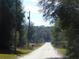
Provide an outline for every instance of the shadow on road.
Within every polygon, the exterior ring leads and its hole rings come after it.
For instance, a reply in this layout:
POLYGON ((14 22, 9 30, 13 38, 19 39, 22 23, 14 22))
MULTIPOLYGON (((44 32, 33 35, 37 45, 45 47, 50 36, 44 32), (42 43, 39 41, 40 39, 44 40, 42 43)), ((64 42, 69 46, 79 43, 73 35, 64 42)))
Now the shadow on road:
POLYGON ((55 58, 52 57, 48 58, 45 59, 68 59, 66 58, 55 58))

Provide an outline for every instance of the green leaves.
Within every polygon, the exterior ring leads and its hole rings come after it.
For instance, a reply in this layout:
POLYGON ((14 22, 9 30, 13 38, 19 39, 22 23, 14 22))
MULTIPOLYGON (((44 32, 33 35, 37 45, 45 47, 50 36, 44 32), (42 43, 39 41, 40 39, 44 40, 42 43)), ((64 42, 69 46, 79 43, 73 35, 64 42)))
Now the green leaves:
MULTIPOLYGON (((58 24, 59 22, 58 26, 59 24, 59 27, 65 35, 64 38, 67 40, 68 44, 66 48, 67 48, 68 52, 69 59, 78 59, 79 57, 78 58, 79 52, 78 54, 79 51, 78 46, 79 48, 79 43, 78 45, 79 39, 78 40, 79 36, 78 38, 79 33, 78 30, 79 32, 79 0, 58 0, 60 2, 59 6, 51 6, 55 4, 53 2, 54 2, 58 1, 57 0, 50 0, 51 1, 52 1, 52 3, 48 4, 47 3, 49 0, 47 0, 45 1, 43 0, 42 4, 44 4, 42 6, 44 9, 43 8, 44 12, 44 17, 51 17, 52 19, 55 18, 53 19, 57 21, 58 19, 57 20, 58 16, 60 20, 59 20, 58 24), (47 7, 48 6, 50 7, 47 7), (47 10, 49 11, 46 11, 47 10)), ((54 30, 54 34, 56 38, 57 36, 57 32, 56 27, 52 30, 54 30)), ((48 18, 47 18, 48 20, 50 19, 48 18)), ((57 26, 56 24, 55 26, 57 26)))

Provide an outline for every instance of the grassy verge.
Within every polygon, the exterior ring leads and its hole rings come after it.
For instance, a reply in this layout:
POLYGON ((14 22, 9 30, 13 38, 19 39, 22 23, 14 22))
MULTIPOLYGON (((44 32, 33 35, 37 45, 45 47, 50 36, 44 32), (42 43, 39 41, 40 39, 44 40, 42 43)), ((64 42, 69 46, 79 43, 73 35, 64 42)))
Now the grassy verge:
POLYGON ((16 59, 17 58, 15 54, 0 54, 0 59, 16 59))
POLYGON ((22 56, 27 54, 37 49, 41 46, 43 45, 36 45, 36 46, 28 48, 17 48, 17 53, 16 51, 17 56, 22 56))
POLYGON ((19 56, 20 56, 30 53, 32 50, 25 48, 17 48, 17 50, 16 54, 19 56))
POLYGON ((16 51, 17 49, 16 54, 0 54, 0 59, 17 59, 17 56, 22 56, 27 54, 37 49, 41 46, 43 45, 39 45, 35 46, 35 47, 31 49, 25 48, 17 48, 16 51))
POLYGON ((58 49, 59 53, 63 55, 64 57, 66 54, 67 50, 63 48, 58 48, 57 51, 58 49))

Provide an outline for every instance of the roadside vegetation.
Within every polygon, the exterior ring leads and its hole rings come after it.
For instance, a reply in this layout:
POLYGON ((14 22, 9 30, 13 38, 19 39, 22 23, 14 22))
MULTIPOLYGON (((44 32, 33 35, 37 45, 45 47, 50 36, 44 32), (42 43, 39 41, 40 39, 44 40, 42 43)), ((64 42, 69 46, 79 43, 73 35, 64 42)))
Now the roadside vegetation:
POLYGON ((17 59, 17 56, 14 54, 0 54, 0 59, 17 59))
POLYGON ((16 56, 20 56, 25 55, 31 52, 32 50, 33 49, 23 48, 17 48, 16 54, 18 55, 16 56))
MULTIPOLYGON (((19 51, 23 49, 21 48, 29 48, 30 43, 32 43, 38 45, 38 43, 45 43, 43 42, 48 41, 48 38, 50 40, 51 39, 50 36, 50 31, 49 27, 39 26, 41 27, 35 26, 34 26, 30 19, 30 15, 28 15, 26 18, 28 19, 25 19, 25 10, 24 12, 22 5, 23 7, 22 2, 21 0, 0 0, 0 7, 1 5, 0 10, 0 29, 1 27, 0 32, 0 40, 1 38, 0 43, 0 53, 3 54, 3 53, 6 54, 6 53, 9 54, 15 54, 18 52, 15 50, 19 50, 19 51), (29 22, 24 21, 26 20, 29 20, 29 22), (16 49, 19 48, 21 49, 16 49)), ((29 10, 28 14, 30 14, 31 14, 29 10)))
POLYGON ((27 46, 23 48, 17 48, 16 51, 16 55, 18 56, 22 56, 32 52, 33 51, 37 49, 43 45, 42 42, 41 44, 37 44, 32 46, 31 44, 28 49, 27 46))
POLYGON ((43 16, 44 16, 46 20, 51 20, 52 18, 52 21, 50 22, 55 23, 55 26, 53 28, 52 34, 53 33, 52 35, 54 36, 54 40, 52 40, 52 43, 57 47, 61 47, 67 49, 66 57, 67 56, 69 57, 66 59, 79 59, 79 0, 42 0, 38 3, 41 5, 42 9, 41 11, 43 12, 43 16))
POLYGON ((58 52, 64 56, 66 55, 67 51, 66 49, 62 48, 57 48, 58 52))
POLYGON ((15 59, 15 54, 17 53, 18 55, 22 54, 26 54, 30 52, 30 51, 34 49, 33 47, 35 46, 37 47, 41 46, 37 44, 42 43, 43 43, 51 41, 53 45, 57 48, 58 48, 59 51, 61 51, 61 53, 66 55, 67 57, 68 55, 68 59, 79 59, 79 0, 72 0, 74 1, 70 0, 41 0, 39 3, 39 4, 42 8, 41 9, 43 10, 41 10, 43 13, 44 18, 45 16, 45 20, 49 20, 52 23, 54 23, 54 26, 50 27, 39 26, 38 28, 38 26, 34 26, 30 19, 30 13, 31 15, 30 11, 28 12, 29 16, 28 15, 27 20, 29 20, 29 22, 25 22, 25 11, 23 9, 21 0, 0 0, 0 57, 1 57, 0 59, 5 58, 3 59, 7 58, 12 59, 14 57, 15 59), (31 42, 31 46, 30 44, 31 42), (39 46, 36 46, 37 45, 39 46))

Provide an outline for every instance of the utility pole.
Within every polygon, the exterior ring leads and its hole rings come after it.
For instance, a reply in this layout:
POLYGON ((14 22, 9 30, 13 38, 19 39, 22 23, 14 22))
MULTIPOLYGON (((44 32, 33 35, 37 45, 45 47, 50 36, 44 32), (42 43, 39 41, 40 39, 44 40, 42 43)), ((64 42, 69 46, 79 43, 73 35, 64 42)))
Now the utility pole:
POLYGON ((30 10, 29 13, 29 18, 28 16, 29 24, 29 29, 30 27, 30 10))
POLYGON ((28 27, 28 36, 27 34, 28 38, 27 42, 27 46, 29 49, 29 42, 30 44, 29 40, 30 42, 30 12, 29 10, 29 14, 28 18, 29 22, 28 27))

